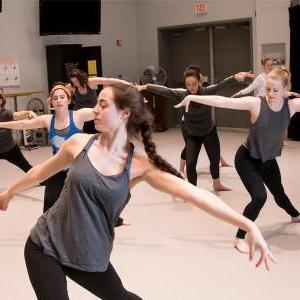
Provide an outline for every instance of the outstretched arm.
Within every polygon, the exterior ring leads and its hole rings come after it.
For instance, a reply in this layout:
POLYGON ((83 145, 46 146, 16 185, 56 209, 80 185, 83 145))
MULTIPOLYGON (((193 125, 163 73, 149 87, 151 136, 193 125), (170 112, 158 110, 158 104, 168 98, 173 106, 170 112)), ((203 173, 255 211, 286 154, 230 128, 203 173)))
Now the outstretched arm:
POLYGON ((182 88, 169 88, 164 86, 153 84, 148 84, 144 85, 136 85, 136 87, 139 91, 146 90, 149 92, 159 96, 161 96, 171 100, 175 102, 178 102, 182 100, 187 94, 187 90, 182 88))
POLYGON ((188 111, 188 108, 191 101, 207 105, 221 108, 225 108, 239 110, 247 110, 251 112, 251 113, 255 111, 258 107, 260 103, 260 98, 248 96, 249 97, 243 97, 238 99, 228 98, 230 97, 216 96, 209 96, 188 95, 182 102, 175 106, 175 108, 179 108, 183 106, 187 107, 186 108, 186 111, 188 111))
POLYGON ((256 89, 261 85, 264 85, 265 83, 260 76, 259 76, 255 78, 254 81, 245 88, 239 91, 233 95, 231 96, 234 97, 239 97, 250 93, 256 89))
POLYGON ((289 100, 289 102, 290 114, 291 118, 296 112, 300 112, 300 98, 295 98, 291 100, 289 100))
POLYGON ((22 130, 29 129, 33 129, 49 127, 50 125, 50 123, 51 115, 41 115, 43 116, 39 116, 33 119, 28 120, 24 119, 15 121, 4 122, 0 122, 0 128, 17 129, 22 130))
POLYGON ((236 84, 238 82, 242 82, 246 79, 244 78, 253 78, 254 76, 251 71, 247 72, 241 72, 234 74, 234 75, 227 78, 217 84, 209 86, 210 87, 203 88, 204 93, 202 94, 209 95, 214 95, 218 94, 218 92, 228 87, 229 86, 236 84))
POLYGON ((76 142, 77 137, 73 136, 63 144, 57 154, 56 154, 49 159, 43 163, 34 167, 27 172, 24 176, 13 185, 0 194, 0 210, 6 210, 10 201, 12 200, 15 194, 23 190, 31 187, 45 180, 60 171, 69 166, 74 159, 74 152, 73 148, 76 147, 76 142))
POLYGON ((143 175, 143 179, 153 187, 159 190, 184 200, 203 210, 213 216, 226 222, 243 229, 248 232, 248 242, 250 250, 250 260, 252 260, 254 256, 255 248, 257 246, 260 252, 260 257, 256 265, 258 267, 264 262, 268 270, 269 268, 269 260, 275 261, 266 243, 259 230, 254 223, 237 212, 224 203, 220 198, 209 192, 202 189, 198 188, 187 182, 168 173, 161 171, 154 167, 153 167, 143 175))
POLYGON ((37 118, 38 116, 37 114, 32 111, 17 111, 19 112, 14 112, 13 115, 13 120, 15 121, 17 120, 28 119, 26 118, 30 119, 37 118))
POLYGON ((116 83, 120 83, 130 85, 132 86, 133 84, 127 81, 121 79, 115 78, 97 77, 91 77, 88 79, 89 85, 92 89, 96 89, 98 85, 107 85, 116 83))

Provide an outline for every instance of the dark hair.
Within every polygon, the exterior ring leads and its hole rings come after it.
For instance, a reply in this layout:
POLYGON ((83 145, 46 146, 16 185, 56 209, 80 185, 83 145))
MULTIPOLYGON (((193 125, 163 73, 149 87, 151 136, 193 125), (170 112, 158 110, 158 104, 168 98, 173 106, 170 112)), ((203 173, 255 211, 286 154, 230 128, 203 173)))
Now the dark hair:
POLYGON ((267 62, 267 61, 271 61, 273 64, 273 59, 271 58, 265 58, 261 60, 261 63, 264 67, 265 65, 267 62))
MULTIPOLYGON (((72 69, 69 74, 70 79, 72 78, 76 78, 79 82, 81 86, 86 87, 84 86, 88 85, 88 76, 86 72, 82 70, 78 69, 72 69)), ((74 86, 72 82, 71 80, 71 85, 74 86)))
POLYGON ((197 65, 189 65, 186 69, 183 74, 183 78, 186 79, 187 77, 191 77, 192 76, 197 78, 199 80, 197 81, 202 81, 202 76, 200 72, 200 67, 197 65))
POLYGON ((1 107, 4 107, 6 104, 6 100, 4 96, 0 93, 0 99, 2 100, 1 107))
POLYGON ((153 164, 161 170, 165 171, 174 175, 178 177, 182 178, 179 172, 165 160, 156 152, 156 146, 152 139, 152 133, 151 126, 153 119, 152 115, 146 107, 142 95, 138 92, 136 88, 129 85, 124 84, 120 83, 116 83, 106 86, 112 88, 114 96, 114 101, 118 109, 123 110, 126 108, 130 108, 130 114, 127 125, 127 131, 129 135, 137 136, 139 132, 141 135, 145 150, 148 157, 153 164))

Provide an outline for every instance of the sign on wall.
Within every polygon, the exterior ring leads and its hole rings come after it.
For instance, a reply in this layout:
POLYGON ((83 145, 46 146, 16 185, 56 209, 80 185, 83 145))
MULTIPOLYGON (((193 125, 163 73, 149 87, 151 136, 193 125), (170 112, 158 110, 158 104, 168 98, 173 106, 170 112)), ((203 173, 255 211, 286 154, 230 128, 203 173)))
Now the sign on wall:
POLYGON ((0 87, 9 87, 18 86, 20 85, 20 81, 19 68, 16 58, 0 58, 0 87))

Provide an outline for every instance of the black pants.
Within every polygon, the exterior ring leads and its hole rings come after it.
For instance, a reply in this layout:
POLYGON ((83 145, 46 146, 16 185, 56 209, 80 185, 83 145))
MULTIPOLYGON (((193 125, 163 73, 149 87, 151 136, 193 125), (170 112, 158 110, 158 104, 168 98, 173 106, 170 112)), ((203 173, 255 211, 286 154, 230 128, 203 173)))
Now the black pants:
POLYGON ((23 155, 18 145, 15 145, 12 149, 4 153, 0 153, 0 159, 4 159, 20 168, 21 169, 25 172, 28 172, 32 167, 23 155))
POLYGON ((187 175, 188 181, 194 185, 197 185, 197 174, 196 170, 197 162, 200 151, 203 143, 210 162, 210 172, 213 179, 218 179, 219 177, 220 148, 220 144, 216 128, 216 126, 212 131, 207 134, 203 136, 197 136, 187 135, 185 139, 186 143, 186 165, 187 175))
POLYGON ((96 296, 104 300, 137 300, 141 298, 125 289, 118 275, 112 265, 110 263, 106 272, 87 272, 68 267, 62 265, 52 257, 43 253, 42 249, 29 238, 26 243, 24 252, 27 269, 30 280, 38 299, 43 300, 65 300, 69 299, 68 295, 66 277, 67 276, 96 296))
MULTIPOLYGON (((184 126, 184 122, 182 120, 181 127, 181 132, 186 146, 186 139, 188 135, 188 134, 184 126)), ((185 145, 181 153, 181 158, 182 160, 186 160, 186 147, 185 145)))
MULTIPOLYGON (((295 208, 285 193, 281 180, 281 174, 276 159, 269 160, 265 162, 251 157, 249 151, 242 145, 238 150, 235 157, 235 167, 244 185, 251 197, 251 202, 246 207, 243 213, 243 215, 253 221, 257 218, 267 199, 267 193, 264 184, 266 185, 272 194, 278 206, 285 210, 291 217, 295 217, 299 216, 299 212, 295 208)), ((236 236, 242 239, 245 237, 246 232, 241 229, 239 229, 236 236)))
POLYGON ((67 174, 65 171, 60 171, 51 177, 46 180, 45 184, 44 203, 43 212, 47 211, 50 207, 52 207, 59 197, 64 185, 64 184, 67 174))

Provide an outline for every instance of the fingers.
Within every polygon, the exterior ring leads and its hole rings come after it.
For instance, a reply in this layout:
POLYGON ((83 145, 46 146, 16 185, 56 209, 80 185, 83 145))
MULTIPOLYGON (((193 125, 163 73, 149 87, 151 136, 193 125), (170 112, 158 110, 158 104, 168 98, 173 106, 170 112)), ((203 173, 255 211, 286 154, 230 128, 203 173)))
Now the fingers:
POLYGON ((260 249, 260 257, 255 266, 256 266, 257 269, 264 261, 266 259, 265 252, 263 249, 260 249))

